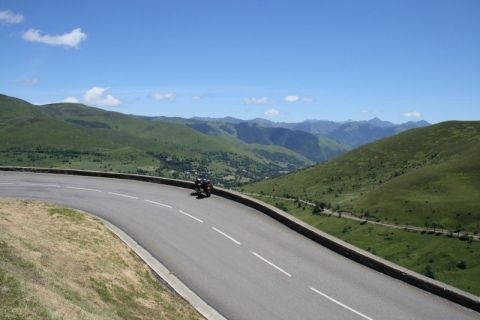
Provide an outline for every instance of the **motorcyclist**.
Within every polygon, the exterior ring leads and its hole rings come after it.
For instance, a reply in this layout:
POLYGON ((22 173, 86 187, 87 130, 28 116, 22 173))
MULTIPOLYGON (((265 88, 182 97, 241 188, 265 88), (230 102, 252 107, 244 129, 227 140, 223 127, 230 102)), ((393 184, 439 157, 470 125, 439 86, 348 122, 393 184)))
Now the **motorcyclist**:
POLYGON ((200 194, 202 190, 203 189, 208 198, 210 195, 213 190, 213 186, 211 183, 209 179, 201 177, 197 177, 195 181, 195 187, 197 194, 200 194))

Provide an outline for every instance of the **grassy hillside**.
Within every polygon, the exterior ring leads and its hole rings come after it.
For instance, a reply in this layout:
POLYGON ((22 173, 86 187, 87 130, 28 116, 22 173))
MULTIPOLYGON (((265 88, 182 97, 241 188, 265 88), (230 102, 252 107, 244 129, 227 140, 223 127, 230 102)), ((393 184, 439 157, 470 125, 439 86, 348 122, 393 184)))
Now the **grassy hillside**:
POLYGON ((155 319, 204 319, 189 304, 158 281, 147 266, 120 240, 116 237, 100 222, 78 211, 59 207, 39 202, 8 199, 0 199, 0 319, 155 319))
POLYGON ((449 229, 461 229, 474 232, 480 232, 480 122, 464 122, 450 121, 424 128, 413 129, 389 138, 363 146, 331 161, 274 179, 262 181, 242 187, 245 191, 279 196, 296 197, 325 203, 334 208, 352 212, 359 216, 367 216, 396 223, 424 226, 439 225, 449 229))
POLYGON ((288 149, 276 146, 251 145, 229 139, 202 134, 185 125, 155 121, 145 117, 138 117, 70 103, 52 104, 38 107, 16 98, 0 95, 0 165, 50 166, 138 173, 190 179, 199 174, 210 176, 215 182, 227 186, 264 177, 271 177, 283 172, 288 172, 312 164, 310 160, 288 149))

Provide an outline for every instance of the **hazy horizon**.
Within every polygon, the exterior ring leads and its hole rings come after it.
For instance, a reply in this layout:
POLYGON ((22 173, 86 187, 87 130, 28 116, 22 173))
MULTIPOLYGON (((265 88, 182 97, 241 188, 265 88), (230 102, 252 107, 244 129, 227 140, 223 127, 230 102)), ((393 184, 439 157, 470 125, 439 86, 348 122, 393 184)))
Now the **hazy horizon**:
MULTIPOLYGON (((214 119, 218 119, 231 118, 244 121, 250 121, 254 120, 259 119, 270 121, 277 123, 281 122, 292 123, 296 123, 312 121, 328 121, 340 123, 357 122, 366 122, 377 119, 383 121, 390 122, 394 124, 400 124, 408 122, 420 122, 425 121, 431 124, 435 124, 422 119, 412 119, 397 123, 377 117, 356 120, 350 119, 342 120, 318 119, 305 119, 298 121, 294 121, 290 122, 286 121, 278 121, 275 119, 269 119, 265 117, 245 118, 228 115, 220 117, 198 116, 185 117, 181 116, 167 116, 159 114, 160 115, 147 115, 131 113, 125 113, 118 110, 111 110, 103 108, 99 106, 92 106, 79 102, 77 103, 85 105, 88 107, 92 107, 101 109, 107 111, 117 112, 128 115, 137 116, 142 116, 156 118, 164 117, 169 118, 197 119, 205 119, 209 118, 214 119)), ((43 104, 37 104, 27 101, 32 104, 39 107, 45 106, 50 104, 69 103, 64 101, 54 102, 43 104)), ((456 121, 458 119, 451 119, 452 121, 456 121)), ((14 97, 17 98, 22 98, 18 97, 14 97)))

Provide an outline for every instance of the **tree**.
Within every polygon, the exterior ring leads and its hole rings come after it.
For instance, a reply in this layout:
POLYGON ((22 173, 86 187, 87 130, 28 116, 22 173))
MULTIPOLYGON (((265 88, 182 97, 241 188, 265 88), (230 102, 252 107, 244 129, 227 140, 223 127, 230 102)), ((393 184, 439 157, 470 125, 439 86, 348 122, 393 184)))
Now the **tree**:
POLYGON ((320 203, 316 202, 313 210, 313 214, 321 214, 319 213, 323 212, 324 208, 325 208, 325 204, 322 202, 320 203))

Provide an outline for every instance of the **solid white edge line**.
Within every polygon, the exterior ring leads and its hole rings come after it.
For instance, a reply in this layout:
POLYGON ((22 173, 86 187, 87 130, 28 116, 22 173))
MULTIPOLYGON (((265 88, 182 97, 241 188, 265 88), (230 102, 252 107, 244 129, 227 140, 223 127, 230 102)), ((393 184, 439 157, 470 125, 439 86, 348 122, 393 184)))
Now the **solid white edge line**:
POLYGON ((213 230, 219 233, 232 241, 238 245, 241 245, 241 243, 232 237, 220 230, 214 227, 212 227, 213 230))
POLYGON ((157 205, 169 208, 170 208, 171 210, 172 206, 157 202, 149 200, 144 200, 147 202, 157 205))
POLYGON ((0 182, 0 185, 13 185, 13 183, 4 183, 0 182))
POLYGON ((64 188, 78 190, 93 191, 98 192, 102 192, 101 190, 88 188, 79 187, 67 186, 64 188))
POLYGON ((291 274, 287 272, 281 268, 277 266, 263 257, 257 253, 252 251, 249 252, 251 253, 255 256, 263 261, 273 267, 279 271, 283 273, 289 277, 291 277, 291 274))
POLYGON ((201 223, 204 223, 204 221, 189 214, 181 210, 177 210, 182 214, 185 215, 201 223))
POLYGON ((352 312, 368 320, 373 320, 373 319, 346 305, 323 293, 320 291, 312 287, 309 287, 311 290, 320 295, 335 303, 352 312))
POLYGON ((136 197, 128 195, 117 193, 111 192, 107 192, 112 195, 120 196, 132 199, 138 199, 138 197, 136 197))

